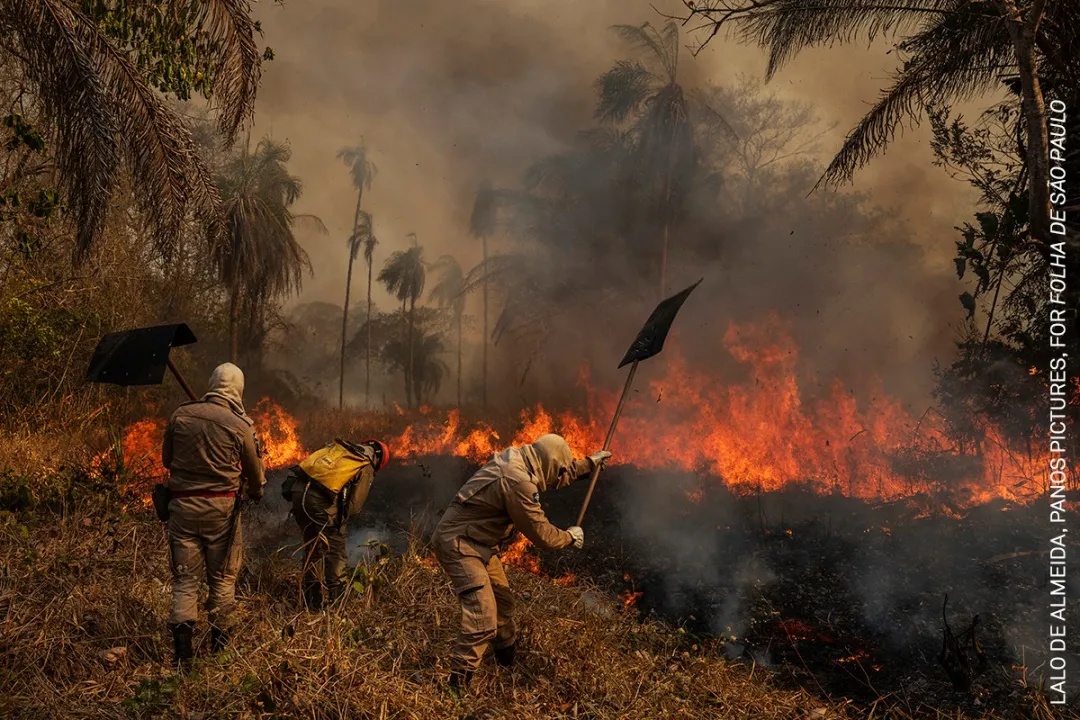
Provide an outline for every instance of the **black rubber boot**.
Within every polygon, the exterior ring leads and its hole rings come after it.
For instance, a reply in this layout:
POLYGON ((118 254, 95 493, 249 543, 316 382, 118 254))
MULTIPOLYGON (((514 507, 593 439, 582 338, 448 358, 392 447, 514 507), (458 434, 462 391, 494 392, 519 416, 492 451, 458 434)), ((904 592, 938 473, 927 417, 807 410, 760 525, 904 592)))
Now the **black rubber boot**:
POLYGON ((510 667, 514 665, 516 652, 516 645, 513 644, 504 648, 496 648, 494 651, 494 658, 497 664, 503 667, 510 667))
POLYGON ((229 633, 225 630, 212 625, 211 630, 211 652, 216 654, 226 649, 230 641, 229 633))
POLYGON ((448 690, 453 694, 459 696, 467 690, 473 676, 473 671, 469 670, 463 670, 455 669, 450 672, 448 683, 448 690))
POLYGON ((304 602, 307 610, 316 612, 322 609, 323 603, 322 587, 318 584, 312 584, 304 586, 304 602))
POLYGON ((171 626, 174 644, 174 663, 178 671, 182 673, 189 671, 194 656, 193 645, 193 636, 195 624, 192 620, 171 626))

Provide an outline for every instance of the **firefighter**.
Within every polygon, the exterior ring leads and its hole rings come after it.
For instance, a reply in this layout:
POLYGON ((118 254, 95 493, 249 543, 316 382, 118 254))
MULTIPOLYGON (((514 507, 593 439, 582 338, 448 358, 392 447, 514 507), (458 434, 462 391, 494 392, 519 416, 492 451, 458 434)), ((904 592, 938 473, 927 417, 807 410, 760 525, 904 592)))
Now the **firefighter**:
POLYGON ((292 468, 283 489, 286 498, 293 503, 292 512, 300 527, 304 541, 303 599, 308 610, 320 610, 324 604, 323 584, 327 604, 334 604, 344 593, 347 562, 346 539, 348 519, 359 512, 367 498, 375 473, 385 467, 391 458, 387 445, 375 439, 357 443, 336 439, 292 468), (320 582, 320 569, 324 581, 320 582))
POLYGON ((211 630, 211 650, 217 653, 227 646, 235 609, 235 584, 242 560, 242 541, 239 508, 243 492, 255 502, 263 497, 265 481, 260 449, 253 425, 243 406, 244 375, 238 367, 227 362, 214 369, 206 395, 200 401, 183 404, 173 413, 165 432, 162 450, 162 463, 168 470, 168 532, 173 581, 172 609, 169 623, 174 639, 175 661, 181 670, 187 669, 193 657, 192 638, 198 615, 198 592, 204 577, 210 588, 206 608, 211 630))
POLYGON ((602 465, 612 454, 604 450, 575 461, 571 449, 561 435, 547 434, 526 445, 508 448, 495 456, 463 485, 443 515, 432 536, 436 557, 449 577, 462 609, 461 628, 451 654, 450 686, 457 692, 465 688, 479 665, 489 644, 493 645, 495 661, 502 666, 511 666, 515 660, 516 632, 513 618, 514 600, 495 547, 507 540, 516 528, 539 549, 583 548, 584 534, 580 526, 562 530, 548 522, 539 501, 540 493, 550 489, 561 489, 591 472, 597 464, 602 465))

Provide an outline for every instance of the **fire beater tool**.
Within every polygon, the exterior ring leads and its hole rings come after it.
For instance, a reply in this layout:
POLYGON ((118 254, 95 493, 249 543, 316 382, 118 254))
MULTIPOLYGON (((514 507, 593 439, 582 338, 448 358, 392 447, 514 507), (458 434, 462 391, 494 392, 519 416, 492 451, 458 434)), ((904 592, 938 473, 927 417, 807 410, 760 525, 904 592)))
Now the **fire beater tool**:
MULTIPOLYGON (((631 366, 618 402, 602 448, 608 450, 639 363, 661 352, 666 338, 676 315, 691 292, 702 282, 703 278, 684 290, 660 302, 656 307, 627 351, 618 367, 631 366)), ((580 527, 599 477, 600 465, 596 465, 591 474, 590 483, 576 523, 580 527)))
POLYGON ((171 324, 129 330, 108 334, 101 338, 91 359, 86 378, 90 382, 106 383, 125 386, 162 384, 166 368, 171 372, 190 399, 194 401, 199 400, 170 357, 171 348, 196 343, 197 339, 187 324, 171 324))

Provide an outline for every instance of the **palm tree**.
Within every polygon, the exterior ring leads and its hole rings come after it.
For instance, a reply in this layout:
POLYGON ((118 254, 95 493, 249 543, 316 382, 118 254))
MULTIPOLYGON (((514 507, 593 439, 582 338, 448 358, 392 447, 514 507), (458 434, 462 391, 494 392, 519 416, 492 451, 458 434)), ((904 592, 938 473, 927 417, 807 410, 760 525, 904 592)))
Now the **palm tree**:
POLYGON ((444 255, 430 268, 440 273, 436 284, 429 295, 429 300, 435 300, 440 307, 451 309, 457 327, 457 406, 461 408, 462 352, 463 324, 465 302, 466 278, 460 265, 454 257, 449 255, 444 255))
POLYGON ((247 4, 236 0, 151 3, 87 3, 74 0, 0 0, 0 60, 14 71, 14 80, 27 90, 19 94, 35 106, 56 139, 50 145, 67 207, 73 218, 77 254, 84 254, 95 244, 102 231, 108 207, 124 172, 131 172, 138 208, 148 223, 155 248, 164 257, 172 256, 188 217, 214 218, 221 198, 181 116, 158 90, 173 93, 185 100, 193 91, 208 96, 212 87, 219 129, 230 143, 252 112, 263 59, 255 40, 259 30, 247 4))
POLYGON ((367 267, 367 299, 366 306, 367 348, 365 358, 365 401, 366 409, 370 409, 370 381, 371 343, 372 286, 373 264, 373 253, 378 241, 372 233, 362 239, 363 245, 365 262, 367 267))
MULTIPOLYGON (((362 247, 369 270, 368 275, 367 318, 370 323, 371 285, 371 265, 374 248, 378 242, 374 234, 372 216, 366 211, 359 211, 355 221, 353 233, 348 240, 349 258, 347 276, 345 302, 343 310, 342 329, 342 336, 340 354, 339 409, 343 407, 345 364, 346 337, 351 281, 351 276, 353 264, 362 247)), ((366 355, 367 372, 365 393, 369 395, 370 373, 370 351, 366 355)))
MULTIPOLYGON (((470 233, 482 241, 482 256, 481 267, 486 267, 489 261, 488 246, 488 238, 495 233, 498 203, 498 196, 490 181, 483 181, 477 191, 470 219, 470 233)), ((481 382, 482 408, 487 409, 487 391, 488 347, 489 289, 486 276, 481 284, 482 294, 482 377, 481 382)))
POLYGON ((636 145, 636 170, 648 193, 656 193, 650 201, 662 226, 662 239, 659 263, 659 292, 661 299, 665 294, 669 236, 684 190, 684 185, 694 165, 693 136, 686 99, 677 79, 679 56, 679 33, 677 24, 670 20, 660 31, 647 22, 639 26, 619 25, 612 28, 636 49, 647 53, 648 66, 637 60, 621 60, 596 81, 600 96, 596 114, 603 123, 622 124, 632 119, 636 145))
MULTIPOLYGON (((412 350, 412 354, 415 370, 412 386, 414 395, 419 405, 429 402, 441 387, 443 377, 450 371, 440 357, 446 350, 442 335, 437 332, 430 332, 418 329, 417 337, 412 350)), ((391 370, 407 367, 410 360, 410 352, 407 344, 398 339, 387 342, 382 351, 383 358, 391 370)))
MULTIPOLYGON (((347 323, 353 264, 358 254, 361 243, 365 249, 365 258, 368 264, 368 320, 370 321, 371 262, 374 247, 377 242, 372 229, 371 215, 362 213, 361 204, 364 190, 370 188, 378 169, 368 158, 367 150, 362 141, 358 146, 342 148, 336 155, 349 167, 353 184, 357 191, 357 200, 355 209, 353 230, 348 242, 349 259, 347 272, 340 358, 339 408, 343 407, 345 368, 345 354, 347 323)), ((365 391, 366 405, 370 406, 370 351, 366 359, 366 368, 365 391)))
POLYGON ((418 246, 416 233, 410 233, 408 237, 412 246, 406 250, 395 251, 388 260, 377 279, 385 285, 388 291, 402 303, 402 311, 407 319, 407 334, 408 362, 405 368, 406 400, 408 408, 413 408, 414 361, 415 309, 416 302, 423 293, 426 277, 422 246, 418 246))
POLYGON ((1049 75, 1060 92, 1069 93, 1078 80, 1077 29, 1080 24, 1080 3, 1037 0, 1023 5, 1015 0, 909 0, 902 3, 882 3, 875 0, 708 0, 691 6, 690 15, 706 16, 709 30, 705 43, 727 23, 736 26, 742 36, 765 47, 770 53, 770 77, 804 48, 854 41, 887 34, 905 36, 898 46, 904 61, 892 84, 849 136, 819 182, 829 185, 850 181, 855 171, 884 149, 906 120, 919 120, 928 105, 968 100, 976 96, 1000 91, 1002 78, 1011 70, 1017 75, 1026 130, 1026 163, 1031 174, 1028 192, 1034 237, 1041 240, 1049 222, 1049 140, 1042 84, 1049 75))
POLYGON ((230 360, 238 361, 240 319, 242 312, 258 313, 269 303, 300 290, 304 269, 310 270, 309 258, 294 236, 294 226, 297 221, 308 220, 321 232, 327 232, 321 220, 311 215, 294 215, 289 209, 302 193, 301 180, 289 174, 286 165, 292 154, 288 146, 268 138, 260 141, 253 154, 246 148, 227 162, 218 179, 223 200, 222 211, 223 230, 211 249, 212 260, 230 295, 229 312, 230 360))

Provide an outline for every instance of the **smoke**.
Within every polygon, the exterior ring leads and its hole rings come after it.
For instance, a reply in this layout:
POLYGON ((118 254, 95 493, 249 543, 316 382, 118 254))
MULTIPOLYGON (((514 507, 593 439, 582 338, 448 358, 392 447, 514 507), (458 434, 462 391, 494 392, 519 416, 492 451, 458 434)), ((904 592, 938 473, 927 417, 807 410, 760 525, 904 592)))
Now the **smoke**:
MULTIPOLYGON (((507 4, 476 0, 450 4, 424 0, 369 3, 329 2, 315 10, 295 4, 265 7, 260 15, 276 59, 268 65, 254 132, 288 140, 294 149, 293 169, 306 183, 299 210, 319 215, 331 229, 328 237, 304 237, 315 271, 298 301, 343 302, 345 246, 357 198, 336 151, 364 140, 380 170, 363 203, 376 219, 376 268, 415 231, 429 261, 450 252, 468 269, 480 259, 479 241, 466 232, 475 190, 485 178, 503 187, 517 187, 528 165, 570 147, 580 132, 594 126, 595 79, 617 60, 636 55, 607 28, 616 23, 664 22, 651 3, 543 1, 507 4)), ((671 291, 704 275, 707 280, 680 325, 683 336, 719 337, 728 319, 750 320, 763 309, 778 310, 794 321, 805 360, 820 377, 857 381, 871 369, 885 379, 888 390, 925 407, 931 381, 930 362, 951 352, 950 317, 960 317, 946 239, 965 214, 956 206, 966 189, 931 167, 924 135, 910 134, 856 177, 863 199, 821 193, 805 198, 822 166, 882 87, 894 59, 878 47, 809 52, 760 91, 787 103, 810 102, 817 119, 805 132, 819 138, 808 153, 762 188, 757 208, 737 208, 732 196, 745 189, 734 175, 713 205, 689 220, 678 243, 706 251, 672 256, 671 291)), ((597 329, 617 330, 625 345, 656 299, 644 286, 596 309, 569 308, 536 358, 532 347, 499 347, 490 363, 498 397, 513 402, 568 399, 559 393, 576 377, 582 356, 607 369, 622 350, 595 344, 597 329), (530 385, 520 385, 529 360, 530 385)), ((691 92, 710 84, 737 89, 741 72, 759 78, 765 65, 759 50, 720 39, 695 58, 683 50, 679 80, 691 92)), ((626 258, 612 252, 602 265, 577 274, 579 283, 605 286, 637 282, 625 273, 626 258)), ((475 389, 479 341, 479 297, 467 305, 466 394, 475 389)), ((376 394, 398 399, 400 382, 379 376, 376 394)), ((494 238, 495 252, 521 247, 515 237, 494 238)), ((382 310, 394 305, 378 286, 373 299, 382 310)), ((364 272, 355 273, 353 297, 363 298, 364 272)), ((733 117, 753 131, 762 117, 733 117)), ((707 357, 719 352, 714 342, 695 349, 707 357)), ((660 11, 676 13, 681 2, 659 3, 660 11)), ((450 399, 452 382, 444 382, 443 399, 450 399)), ((604 371, 596 381, 618 383, 604 371)), ((695 44, 698 38, 683 36, 682 45, 695 44)), ((491 320, 500 312, 496 295, 491 320)))
MULTIPOLYGON (((262 9, 262 21, 277 58, 267 67, 255 132, 289 140, 294 150, 292 168, 306 183, 298 211, 319 215, 330 229, 329 237, 304 237, 316 273, 298 301, 342 304, 346 243, 357 198, 336 151, 364 140, 380 170, 363 203, 374 216, 377 237, 376 268, 415 231, 429 261, 450 252, 468 269, 480 259, 480 243, 467 232, 475 191, 483 179, 516 189, 530 164, 573 147, 580 132, 594 126, 595 78, 630 52, 607 28, 616 23, 663 22, 649 2, 551 0, 505 3, 482 0, 384 0, 360 4, 339 0, 314 9, 296 3, 262 9)), ((932 167, 925 132, 911 131, 856 176, 855 189, 809 194, 822 168, 885 85, 896 58, 879 45, 805 52, 767 86, 739 94, 741 72, 759 78, 765 66, 759 51, 719 39, 696 59, 683 53, 680 80, 690 90, 717 84, 729 94, 715 98, 744 141, 775 130, 754 100, 774 94, 781 103, 809 103, 813 116, 795 142, 814 141, 752 185, 728 154, 719 191, 691 206, 674 236, 669 290, 706 278, 676 322, 670 345, 722 384, 740 372, 720 343, 730 322, 758 321, 770 312, 785 320, 800 352, 800 388, 809 394, 837 379, 864 395, 875 391, 874 379, 920 414, 929 402, 931 361, 949 357, 960 312, 951 260, 956 227, 972 212, 969 189, 932 167)), ((893 648, 934 658, 942 595, 949 591, 957 623, 986 607, 990 629, 1009 649, 1042 646, 1029 604, 1043 592, 1035 584, 999 594, 1025 567, 1006 573, 983 551, 973 557, 972 537, 1002 541, 1017 534, 990 515, 948 528, 898 519, 888 535, 868 507, 811 497, 736 498, 717 487, 689 511, 683 490, 696 487, 694 479, 654 475, 633 483, 601 484, 593 508, 613 511, 611 534, 637 558, 643 584, 672 615, 696 614, 705 629, 741 637, 752 631, 764 590, 798 593, 813 568, 829 573, 849 607, 840 609, 893 648)), ((573 257, 563 287, 612 287, 613 301, 564 306, 531 368, 527 387, 520 382, 532 349, 500 345, 491 358, 492 396, 507 405, 540 399, 574 403, 571 387, 584 360, 592 364, 596 384, 618 387, 612 369, 657 298, 653 280, 634 275, 633 245, 591 257, 573 257)), ((385 542, 387 527, 428 526, 468 471, 446 466, 410 469, 390 487, 377 486, 350 540, 350 559, 362 557, 367 538, 385 542)), ((480 305, 476 296, 468 301, 467 396, 477 380, 480 305)), ((568 525, 578 495, 550 501, 553 520, 568 525)), ((503 235, 492 240, 496 253, 521 248, 520 239, 503 235)), ((642 368, 640 386, 664 372, 662 358, 642 368)), ((381 310, 394 308, 390 298, 376 286, 374 300, 381 310)), ((398 399, 397 379, 375 391, 398 399)), ((363 272, 353 278, 353 297, 362 297, 363 272)), ((675 12, 682 3, 664 2, 659 9, 675 12)))

